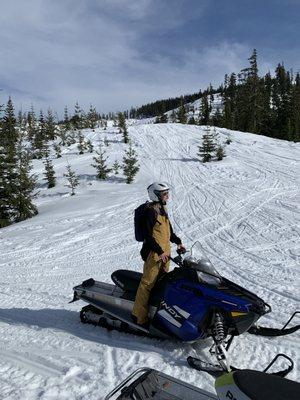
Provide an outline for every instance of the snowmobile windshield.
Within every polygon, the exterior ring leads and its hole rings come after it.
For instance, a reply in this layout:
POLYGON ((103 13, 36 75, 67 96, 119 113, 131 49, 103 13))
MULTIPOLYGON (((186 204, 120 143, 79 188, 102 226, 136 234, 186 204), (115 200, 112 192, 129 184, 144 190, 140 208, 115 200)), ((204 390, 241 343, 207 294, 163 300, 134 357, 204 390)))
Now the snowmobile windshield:
POLYGON ((191 255, 186 257, 184 260, 184 264, 188 267, 195 269, 197 271, 197 275, 200 282, 204 282, 213 285, 217 286, 221 283, 221 279, 222 279, 220 275, 214 267, 210 260, 205 253, 204 249, 198 241, 191 247, 191 255))

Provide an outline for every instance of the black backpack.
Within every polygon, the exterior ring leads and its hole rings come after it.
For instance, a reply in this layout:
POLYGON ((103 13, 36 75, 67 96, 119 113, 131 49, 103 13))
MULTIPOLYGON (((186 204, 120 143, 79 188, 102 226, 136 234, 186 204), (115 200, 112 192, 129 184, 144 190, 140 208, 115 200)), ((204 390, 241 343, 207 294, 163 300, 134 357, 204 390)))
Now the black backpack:
POLYGON ((135 234, 135 238, 138 242, 142 242, 145 240, 146 236, 146 211, 149 207, 151 203, 147 201, 147 202, 142 204, 134 210, 134 222, 135 234))

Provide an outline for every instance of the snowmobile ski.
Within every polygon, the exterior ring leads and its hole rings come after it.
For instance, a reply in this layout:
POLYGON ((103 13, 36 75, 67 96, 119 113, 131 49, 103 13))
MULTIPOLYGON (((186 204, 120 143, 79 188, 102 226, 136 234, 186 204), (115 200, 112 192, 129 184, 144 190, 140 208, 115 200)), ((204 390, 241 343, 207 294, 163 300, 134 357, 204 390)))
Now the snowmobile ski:
MULTIPOLYGON (((220 365, 215 365, 197 358, 189 356, 187 359, 189 366, 199 371, 208 373, 215 378, 217 378, 226 373, 220 365)), ((277 376, 284 378, 292 371, 294 367, 294 363, 292 359, 285 354, 279 352, 262 372, 267 373, 270 369, 277 361, 280 358, 284 358, 287 363, 287 367, 278 371, 274 372, 269 372, 269 374, 277 376)), ((230 371, 238 371, 238 368, 230 366, 230 371)))
POLYGON ((195 357, 190 356, 186 359, 190 367, 197 370, 202 372, 206 372, 213 376, 214 378, 218 378, 220 376, 224 374, 224 371, 220 365, 218 365, 212 364, 195 357))
POLYGON ((300 329, 300 325, 296 325, 290 328, 287 328, 287 327, 297 314, 300 314, 300 311, 295 311, 290 318, 286 323, 281 329, 277 328, 273 328, 253 325, 248 331, 248 333, 255 335, 269 337, 274 337, 287 335, 295 332, 299 330, 300 329))

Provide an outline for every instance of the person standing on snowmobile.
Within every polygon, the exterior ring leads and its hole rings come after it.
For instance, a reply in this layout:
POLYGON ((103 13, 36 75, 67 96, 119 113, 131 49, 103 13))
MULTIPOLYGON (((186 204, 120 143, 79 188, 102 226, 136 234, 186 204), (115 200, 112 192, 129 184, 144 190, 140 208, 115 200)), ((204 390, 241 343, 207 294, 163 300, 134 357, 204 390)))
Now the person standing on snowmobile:
POLYGON ((169 198, 169 188, 166 184, 155 182, 147 188, 148 194, 151 201, 145 211, 145 230, 146 234, 141 251, 141 256, 144 262, 143 273, 138 289, 132 313, 133 320, 140 325, 147 326, 148 322, 148 304, 151 291, 159 277, 165 272, 168 272, 169 268, 171 251, 171 246, 170 242, 177 244, 179 249, 185 250, 180 238, 174 234, 167 212, 166 205, 169 198))

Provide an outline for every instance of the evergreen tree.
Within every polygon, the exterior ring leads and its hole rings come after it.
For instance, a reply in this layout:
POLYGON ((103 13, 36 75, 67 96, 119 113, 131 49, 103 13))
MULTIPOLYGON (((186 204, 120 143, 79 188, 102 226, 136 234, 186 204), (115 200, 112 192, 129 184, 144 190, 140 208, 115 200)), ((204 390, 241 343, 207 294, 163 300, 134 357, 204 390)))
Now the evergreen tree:
POLYGON ((126 178, 126 183, 129 184, 133 182, 135 176, 139 170, 137 155, 135 151, 132 146, 131 142, 130 140, 128 150, 125 151, 125 155, 123 158, 123 172, 126 178))
POLYGON ((44 174, 47 181, 48 187, 49 188, 55 187, 56 183, 56 180, 55 173, 52 161, 47 157, 44 163, 45 167, 45 172, 44 174))
POLYGON ((261 97, 261 108, 260 112, 261 116, 260 125, 260 133, 268 136, 272 136, 272 133, 274 129, 275 120, 276 118, 274 108, 270 106, 272 105, 272 100, 273 80, 269 71, 262 80, 261 91, 260 95, 261 97))
POLYGON ((40 110, 39 123, 34 140, 34 147, 35 153, 34 153, 36 158, 40 159, 44 156, 46 144, 46 126, 44 118, 43 112, 44 111, 40 110))
POLYGON ((182 98, 178 112, 178 117, 179 123, 186 124, 187 122, 187 116, 185 107, 183 102, 183 98, 182 98))
POLYGON ((212 156, 216 149, 216 146, 214 140, 214 136, 210 129, 211 128, 206 128, 202 138, 202 145, 197 147, 199 150, 198 155, 202 160, 204 162, 208 162, 211 160, 212 156))
POLYGON ((68 110, 67 106, 65 106, 64 111, 64 122, 63 120, 65 131, 68 131, 71 127, 70 118, 69 120, 68 110))
POLYGON ((177 121, 177 117, 175 111, 176 110, 172 110, 172 112, 170 118, 172 123, 176 123, 177 121))
POLYGON ((77 101, 75 105, 74 114, 75 115, 71 118, 71 122, 75 130, 83 128, 82 127, 82 111, 77 101))
POLYGON ((295 83, 292 94, 291 104, 292 120, 291 118, 292 129, 291 140, 295 140, 293 141, 298 142, 300 141, 300 75, 298 72, 295 79, 295 83))
POLYGON ((168 117, 166 113, 165 104, 163 104, 159 114, 156 118, 155 123, 167 123, 168 121, 168 117))
POLYGON ((96 124, 98 119, 98 115, 95 108, 91 105, 90 104, 90 108, 87 116, 89 128, 94 130, 96 128, 96 124))
POLYGON ((18 179, 16 167, 18 162, 17 157, 16 145, 18 140, 17 130, 15 128, 16 121, 15 119, 14 110, 11 98, 9 97, 8 103, 7 103, 4 116, 0 122, 0 195, 0 227, 4 227, 14 222, 15 210, 14 202, 14 197, 17 191, 18 179))
POLYGON ((127 132, 126 122, 123 129, 123 139, 125 144, 127 144, 129 141, 128 130, 127 132))
POLYGON ((124 113, 120 112, 118 114, 118 121, 119 133, 122 133, 124 129, 125 125, 126 127, 126 122, 125 118, 124 113))
POLYGON ((26 119, 23 113, 22 114, 22 110, 21 109, 18 113, 17 123, 18 131, 18 135, 20 139, 20 140, 24 141, 26 134, 27 134, 26 129, 26 119))
POLYGON ((2 123, 2 130, 0 139, 2 143, 4 148, 7 149, 8 156, 11 157, 11 161, 14 158, 16 150, 16 144, 18 140, 18 133, 16 129, 16 121, 15 117, 13 104, 10 96, 5 110, 5 112, 2 123))
POLYGON ((290 74, 283 65, 279 64, 276 69, 275 73, 275 77, 273 87, 273 106, 275 114, 275 120, 274 133, 276 138, 283 139, 291 139, 291 131, 292 109, 292 82, 290 74))
POLYGON ((57 158, 61 158, 61 147, 58 143, 54 143, 53 146, 53 148, 55 152, 57 158))
POLYGON ((107 159, 105 156, 106 152, 103 150, 102 145, 103 144, 100 144, 99 149, 100 150, 96 152, 97 156, 93 158, 95 162, 96 163, 91 165, 95 168, 96 168, 97 172, 97 178, 101 180, 106 180, 108 176, 108 173, 112 170, 108 168, 106 164, 107 159))
POLYGON ((117 160, 116 160, 112 166, 113 172, 114 170, 115 175, 118 175, 119 174, 119 170, 121 166, 117 160))
POLYGON ((79 151, 79 155, 84 154, 84 150, 86 149, 86 145, 85 142, 84 137, 81 130, 79 130, 78 133, 78 143, 77 147, 79 151))
POLYGON ((47 141, 50 140, 54 140, 55 138, 56 133, 56 129, 54 117, 51 109, 49 108, 47 112, 47 115, 45 121, 45 138, 47 141))
POLYGON ((250 66, 241 70, 239 77, 239 86, 237 90, 236 108, 237 107, 236 119, 237 124, 236 128, 243 131, 258 133, 260 132, 262 99, 261 96, 261 82, 258 76, 257 57, 256 49, 254 49, 250 59, 249 57, 250 66))
POLYGON ((205 96, 203 96, 201 100, 200 112, 199 119, 199 124, 202 125, 208 125, 209 121, 210 113, 210 108, 207 95, 205 96))
POLYGON ((222 97, 223 103, 223 109, 221 126, 222 126, 228 129, 235 129, 235 116, 236 94, 236 76, 233 72, 228 80, 228 75, 225 75, 224 89, 222 97))
POLYGON ((37 120, 33 106, 31 104, 31 109, 29 113, 28 114, 28 138, 32 145, 34 144, 36 134, 37 134, 38 129, 37 124, 37 120))
POLYGON ((192 125, 196 125, 196 121, 194 117, 195 116, 191 116, 188 121, 188 124, 192 125))
POLYGON ((225 156, 225 151, 224 146, 223 146, 219 144, 218 145, 216 149, 216 156, 218 161, 222 160, 226 155, 225 156))
POLYGON ((79 179, 75 172, 72 170, 70 165, 68 163, 67 169, 67 173, 62 175, 67 178, 67 185, 64 185, 71 189, 71 196, 75 195, 75 190, 76 188, 79 184, 79 179))
POLYGON ((108 122, 106 118, 103 118, 101 124, 103 129, 106 130, 107 128, 107 124, 108 122))
POLYGON ((14 222, 19 222, 25 220, 34 216, 39 213, 36 207, 33 203, 32 200, 36 197, 37 193, 35 193, 37 178, 36 176, 30 173, 32 167, 30 164, 30 157, 28 151, 24 149, 24 144, 20 140, 18 144, 17 155, 17 159, 18 157, 16 168, 17 184, 14 190, 14 195, 12 198, 12 205, 14 210, 13 214, 13 218, 14 222))
POLYGON ((89 152, 89 153, 93 153, 94 146, 93 145, 90 139, 88 139, 86 143, 86 146, 89 152))

